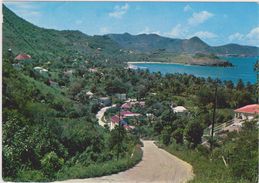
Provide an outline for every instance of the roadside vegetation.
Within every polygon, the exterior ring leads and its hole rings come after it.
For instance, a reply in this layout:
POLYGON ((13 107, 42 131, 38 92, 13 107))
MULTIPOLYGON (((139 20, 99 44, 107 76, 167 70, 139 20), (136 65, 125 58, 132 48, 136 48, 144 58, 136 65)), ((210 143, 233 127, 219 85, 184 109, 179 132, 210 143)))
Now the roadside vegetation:
POLYGON ((175 139, 171 144, 166 146, 161 143, 159 146, 169 152, 192 165, 195 176, 191 182, 196 183, 203 183, 210 182, 215 183, 220 182, 233 183, 238 182, 243 183, 256 182, 258 181, 257 172, 257 162, 258 153, 257 151, 258 145, 256 121, 254 121, 249 123, 244 127, 240 133, 232 132, 228 134, 227 138, 223 139, 220 144, 217 144, 217 147, 211 152, 206 148, 201 145, 194 149, 190 149, 185 145, 180 145, 175 142, 175 139))

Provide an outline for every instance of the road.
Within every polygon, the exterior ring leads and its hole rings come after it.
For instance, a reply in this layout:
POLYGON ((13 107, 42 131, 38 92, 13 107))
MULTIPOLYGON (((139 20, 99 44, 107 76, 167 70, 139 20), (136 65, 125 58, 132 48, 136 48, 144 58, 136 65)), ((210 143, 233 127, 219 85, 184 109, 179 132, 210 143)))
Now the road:
POLYGON ((143 141, 144 145, 143 150, 143 158, 141 162, 134 167, 130 169, 120 173, 101 177, 85 179, 75 179, 63 181, 63 182, 80 183, 127 183, 125 182, 132 183, 179 183, 186 182, 193 178, 192 166, 167 152, 163 149, 159 149, 152 141, 143 141))
POLYGON ((101 108, 100 112, 99 110, 97 114, 96 115, 97 120, 98 118, 98 122, 100 126, 104 126, 106 124, 105 121, 102 120, 103 117, 105 112, 107 111, 105 110, 109 110, 108 109, 116 106, 115 103, 114 105, 106 107, 101 108))

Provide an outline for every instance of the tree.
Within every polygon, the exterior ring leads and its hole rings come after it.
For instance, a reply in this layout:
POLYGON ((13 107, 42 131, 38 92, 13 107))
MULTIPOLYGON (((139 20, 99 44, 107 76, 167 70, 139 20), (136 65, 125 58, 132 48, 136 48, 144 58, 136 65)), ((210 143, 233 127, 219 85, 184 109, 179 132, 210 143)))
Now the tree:
POLYGON ((44 173, 50 177, 53 177, 56 172, 61 168, 64 163, 64 159, 58 157, 56 153, 52 151, 46 154, 45 155, 41 160, 41 165, 44 172, 44 173))
POLYGON ((182 144, 183 142, 183 129, 179 128, 173 132, 172 134, 173 140, 174 138, 177 144, 182 144))
POLYGON ((116 152, 117 160, 119 159, 120 155, 123 151, 123 147, 122 149, 124 138, 125 140, 126 132, 123 126, 121 125, 117 125, 111 132, 111 136, 109 141, 110 147, 111 150, 115 150, 116 152))
POLYGON ((194 148, 200 143, 201 143, 202 138, 201 140, 201 138, 203 134, 203 129, 200 123, 198 122, 190 122, 187 126, 185 130, 185 137, 186 139, 189 143, 189 147, 193 147, 194 148))
POLYGON ((243 82, 242 79, 239 79, 236 87, 237 90, 243 90, 244 88, 245 87, 243 82))
POLYGON ((168 126, 166 126, 161 133, 162 140, 163 144, 168 145, 169 145, 171 141, 170 142, 171 134, 170 136, 171 132, 171 128, 168 126))

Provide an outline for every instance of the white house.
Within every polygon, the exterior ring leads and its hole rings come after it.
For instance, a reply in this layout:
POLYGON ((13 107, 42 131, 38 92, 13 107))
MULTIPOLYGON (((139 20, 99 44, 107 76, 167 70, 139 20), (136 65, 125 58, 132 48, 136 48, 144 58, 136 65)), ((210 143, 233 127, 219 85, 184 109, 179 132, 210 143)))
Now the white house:
POLYGON ((187 111, 188 110, 184 107, 182 106, 178 106, 176 107, 172 107, 174 113, 186 113, 187 111))

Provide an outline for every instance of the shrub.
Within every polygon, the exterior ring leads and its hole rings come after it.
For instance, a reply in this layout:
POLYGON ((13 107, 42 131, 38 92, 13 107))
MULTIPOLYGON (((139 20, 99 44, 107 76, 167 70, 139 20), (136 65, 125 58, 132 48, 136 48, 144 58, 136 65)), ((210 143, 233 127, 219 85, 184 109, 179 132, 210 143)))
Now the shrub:
POLYGON ((63 159, 58 157, 56 153, 52 151, 53 152, 48 153, 42 158, 41 163, 42 168, 45 174, 49 176, 49 177, 53 177, 55 172, 56 172, 61 168, 64 163, 64 160, 63 159))
POLYGON ((18 170, 17 177, 16 181, 24 182, 28 182, 32 181, 39 182, 46 181, 46 178, 42 172, 37 170, 20 170, 19 172, 18 170))
POLYGON ((81 164, 77 164, 71 167, 65 167, 58 172, 57 177, 58 180, 72 179, 75 178, 86 178, 95 177, 113 174, 130 168, 137 164, 142 158, 142 151, 140 147, 136 146, 133 151, 133 155, 128 155, 126 158, 120 159, 116 161, 109 161, 105 163, 96 164, 92 164, 88 166, 85 166, 81 164))

